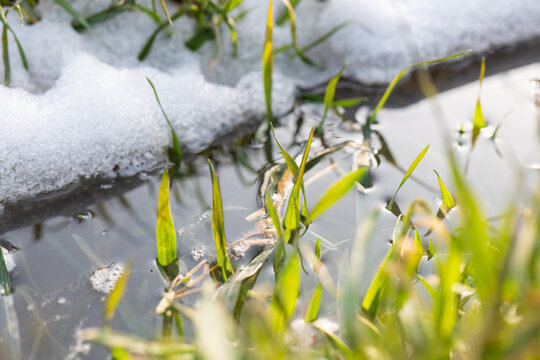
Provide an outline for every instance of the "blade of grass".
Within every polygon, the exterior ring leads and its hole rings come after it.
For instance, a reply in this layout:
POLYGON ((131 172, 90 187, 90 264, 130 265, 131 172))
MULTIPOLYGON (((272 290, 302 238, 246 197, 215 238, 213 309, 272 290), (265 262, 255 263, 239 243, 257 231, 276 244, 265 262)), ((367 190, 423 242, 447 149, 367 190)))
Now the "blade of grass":
POLYGON ((164 0, 160 0, 160 4, 163 10, 165 15, 168 20, 170 25, 172 26, 173 24, 172 20, 170 16, 166 5, 164 0))
POLYGON ((314 291, 313 295, 309 304, 307 312, 304 321, 307 323, 315 321, 317 318, 320 305, 322 296, 322 285, 319 283, 314 291))
POLYGON ((411 164, 404 176, 400 184, 394 194, 387 208, 391 210, 398 192, 406 181, 411 175, 425 155, 428 150, 429 146, 428 144, 420 153, 411 164))
POLYGON ((319 200, 310 212, 308 222, 311 223, 349 191, 367 173, 367 168, 362 167, 343 177, 333 184, 319 200))
POLYGON ((414 69, 425 66, 458 58, 467 54, 471 52, 471 50, 463 52, 446 57, 433 60, 426 61, 415 64, 405 68, 398 73, 391 82, 388 86, 380 100, 368 119, 369 124, 373 123, 377 115, 380 110, 385 104, 396 85, 407 72, 414 69))
POLYGON ((132 265, 128 262, 124 269, 123 273, 117 281, 114 288, 108 297, 105 303, 104 308, 104 318, 106 323, 110 323, 113 318, 117 308, 121 301, 125 293, 127 287, 127 283, 131 272, 132 265))
POLYGON ((287 261, 280 273, 275 287, 270 309, 272 314, 273 332, 280 333, 286 329, 288 321, 292 318, 296 308, 296 303, 299 295, 300 287, 300 266, 298 256, 295 252, 287 261))
POLYGON ((437 177, 440 190, 444 207, 446 208, 446 212, 447 212, 454 207, 455 207, 455 203, 453 198, 452 196, 441 179, 439 175, 436 170, 433 169, 437 177))
POLYGON ((88 32, 93 33, 93 28, 79 12, 66 0, 54 0, 55 2, 56 3, 60 6, 68 13, 88 31, 88 32))
POLYGON ((273 7, 272 0, 269 0, 268 12, 267 13, 266 33, 264 46, 263 53, 262 63, 263 71, 264 89, 266 105, 268 126, 269 125, 273 124, 273 119, 271 102, 272 90, 273 55, 273 42, 272 38, 273 28, 273 7))
POLYGON ((323 115, 317 129, 317 134, 321 135, 322 131, 322 127, 326 118, 328 110, 332 104, 334 99, 336 88, 338 82, 341 77, 344 70, 347 65, 347 62, 345 62, 338 73, 330 80, 326 88, 324 99, 324 108, 323 115))
POLYGON ((1 37, 2 41, 2 54, 4 66, 4 83, 7 87, 8 86, 10 85, 11 75, 11 70, 9 60, 9 52, 8 43, 7 32, 7 28, 4 24, 1 37))
POLYGON ((285 6, 287 10, 289 16, 290 30, 292 38, 292 42, 295 52, 300 59, 305 63, 309 65, 316 66, 322 66, 311 59, 303 52, 298 43, 297 37, 296 26, 296 17, 293 5, 287 0, 281 0, 285 6))
POLYGON ((12 28, 9 24, 5 15, 4 11, 0 7, 0 20, 2 23, 12 35, 14 39, 18 49, 21 59, 23 66, 27 71, 28 69, 28 63, 26 55, 22 46, 18 38, 12 28))
MULTIPOLYGON (((169 22, 165 21, 158 26, 151 35, 139 53, 137 57, 142 62, 148 55, 158 34, 162 31, 170 26, 169 22)), ((191 11, 197 12, 199 8, 194 5, 186 5, 181 7, 172 15, 171 19, 173 21, 191 11)))
POLYGON ((169 126, 170 129, 172 134, 173 144, 173 151, 176 157, 175 161, 179 162, 181 161, 183 156, 179 142, 178 138, 172 124, 166 114, 159 99, 156 88, 155 87, 151 80, 147 77, 146 79, 152 88, 153 91, 157 102, 166 121, 169 126))
POLYGON ((177 250, 176 235, 169 202, 169 175, 166 167, 162 177, 160 188, 158 202, 157 222, 156 229, 157 253, 158 262, 162 267, 166 267, 175 261, 177 257, 177 250))
POLYGON ((291 239, 291 235, 294 230, 298 229, 300 222, 300 192, 303 182, 303 177, 308 156, 313 136, 314 129, 312 128, 307 142, 304 151, 300 167, 296 176, 295 177, 295 181, 289 199, 285 215, 283 220, 283 224, 286 234, 285 238, 288 243, 291 239))
MULTIPOLYGON (((277 25, 282 26, 286 21, 289 17, 290 15, 289 11, 285 11, 283 12, 282 12, 277 21, 277 25)), ((298 4, 301 1, 299 0, 291 0, 290 3, 293 9, 295 9, 298 4)))
POLYGON ((480 96, 482 85, 483 80, 485 72, 485 58, 482 58, 480 75, 479 80, 479 87, 478 94, 473 120, 472 143, 471 149, 474 146, 481 129, 487 126, 483 114, 481 105, 480 96))
POLYGON ((218 177, 210 160, 208 161, 212 182, 212 196, 213 200, 212 207, 212 230, 216 248, 216 252, 218 265, 222 273, 223 279, 226 281, 233 273, 233 271, 229 261, 225 236, 222 202, 218 177))

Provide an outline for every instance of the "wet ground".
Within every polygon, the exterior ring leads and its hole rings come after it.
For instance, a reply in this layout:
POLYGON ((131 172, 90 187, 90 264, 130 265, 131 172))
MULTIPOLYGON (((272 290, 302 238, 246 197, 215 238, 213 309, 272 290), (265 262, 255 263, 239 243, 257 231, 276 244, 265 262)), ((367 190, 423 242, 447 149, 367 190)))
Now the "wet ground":
MULTIPOLYGON (((382 110, 368 143, 364 142, 358 122, 363 123, 368 112, 367 106, 347 111, 342 118, 332 115, 324 132, 327 147, 350 140, 349 145, 327 157, 305 175, 308 206, 316 201, 328 186, 358 163, 372 162, 371 187, 366 191, 355 190, 311 226, 303 241, 310 246, 321 236, 324 261, 337 284, 341 275, 348 270, 345 260, 358 224, 376 208, 383 212, 376 236, 368 246, 368 259, 362 276, 369 280, 388 248, 396 216, 383 208, 398 185, 406 169, 422 148, 430 144, 429 152, 397 197, 397 203, 402 210, 415 198, 424 197, 436 210, 440 204, 436 176, 431 169, 436 169, 452 191, 444 153, 444 139, 448 139, 463 166, 468 163, 467 175, 483 200, 486 213, 493 217, 500 215, 509 201, 520 197, 526 187, 536 183, 540 166, 539 113, 534 101, 540 85, 533 80, 540 78, 540 63, 530 63, 509 71, 509 66, 485 79, 481 94, 482 105, 487 123, 473 151, 470 145, 472 118, 478 92, 478 83, 472 82, 446 91, 434 99, 418 101, 412 94, 408 106, 382 110)), ((98 347, 82 343, 76 333, 81 329, 102 324, 104 293, 127 260, 134 261, 134 267, 126 295, 112 324, 113 328, 150 338, 161 333, 161 320, 154 312, 165 285, 155 263, 155 228, 160 174, 141 174, 136 178, 96 185, 92 183, 75 195, 66 195, 61 202, 39 201, 6 208, 1 216, 3 229, 1 244, 13 250, 16 264, 11 278, 16 291, 12 298, 18 320, 23 358, 39 359, 78 358, 103 359, 107 353, 98 347)), ((255 223, 245 218, 260 208, 259 190, 270 161, 263 146, 246 143, 242 146, 229 145, 225 148, 194 158, 172 186, 171 207, 177 233, 180 270, 184 272, 196 265, 199 260, 214 253, 210 222, 211 186, 206 157, 211 156, 216 163, 222 189, 227 238, 230 243, 255 230, 255 223)), ((322 112, 321 104, 302 104, 282 120, 276 135, 292 154, 298 154, 311 126, 315 126, 322 112)), ((257 250, 248 251, 243 257, 239 248, 239 263, 247 261, 257 250)), ((331 302, 326 302, 323 311, 330 316, 335 313, 331 302)), ((304 291, 317 281, 305 276, 304 291)), ((320 141, 315 139, 312 154, 323 148, 320 141)), ((274 145, 271 158, 279 163, 280 157, 274 145)), ((489 57, 487 63, 488 74, 492 73, 489 57)))

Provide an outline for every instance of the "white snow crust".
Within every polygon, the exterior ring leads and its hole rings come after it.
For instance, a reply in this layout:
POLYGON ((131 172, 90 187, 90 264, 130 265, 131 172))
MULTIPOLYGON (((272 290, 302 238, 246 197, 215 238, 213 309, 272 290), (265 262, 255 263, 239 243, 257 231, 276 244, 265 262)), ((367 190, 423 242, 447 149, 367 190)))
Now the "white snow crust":
MULTIPOLYGON (((137 54, 156 26, 148 17, 140 13, 125 13, 94 27, 95 33, 77 33, 70 25, 71 17, 51 0, 40 1, 38 9, 43 18, 36 24, 20 26, 13 11, 8 17, 23 46, 29 61, 29 72, 23 69, 14 41, 10 41, 12 87, 0 86, 0 203, 14 201, 63 188, 84 178, 126 176, 150 169, 163 162, 166 148, 170 142, 170 132, 145 77, 150 77, 156 86, 162 103, 175 128, 183 147, 193 152, 211 144, 217 137, 252 119, 264 119, 265 110, 260 59, 265 34, 266 1, 248 0, 241 7, 252 10, 238 23, 239 57, 233 60, 227 29, 223 30, 223 44, 219 63, 208 72, 214 47, 210 42, 193 54, 182 45, 192 34, 192 23, 187 19, 178 19, 172 29, 172 36, 159 35, 148 58, 143 62, 137 61, 137 54)), ((540 0, 495 1, 445 0, 419 1, 303 0, 297 10, 299 44, 307 44, 343 21, 354 21, 308 54, 324 65, 324 69, 312 68, 281 53, 276 58, 273 97, 274 113, 281 114, 293 105, 295 86, 314 84, 329 79, 345 61, 350 61, 344 75, 366 83, 386 83, 402 68, 418 61, 444 56, 470 48, 480 52, 540 36, 540 0)), ((73 3, 85 16, 110 5, 109 1, 79 0, 73 3)), ((275 27, 275 48, 290 42, 289 27, 275 27)), ((175 11, 172 2, 168 10, 175 11)), ((283 9, 278 7, 276 17, 283 9)), ((4 68, 0 66, 0 79, 4 68)))

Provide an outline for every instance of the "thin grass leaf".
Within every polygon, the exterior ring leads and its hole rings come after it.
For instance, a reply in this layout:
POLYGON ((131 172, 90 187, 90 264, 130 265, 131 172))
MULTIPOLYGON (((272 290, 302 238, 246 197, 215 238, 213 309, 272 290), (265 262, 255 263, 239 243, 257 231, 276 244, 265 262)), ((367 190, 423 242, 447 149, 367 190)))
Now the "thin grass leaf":
POLYGON ((244 282, 253 277, 256 277, 275 249, 271 247, 266 247, 262 252, 249 262, 249 264, 233 274, 217 291, 217 297, 223 300, 228 309, 232 312, 236 309, 244 282))
POLYGON ((316 241, 314 252, 317 259, 320 260, 321 258, 321 239, 319 236, 316 241))
POLYGON ((341 107, 346 108, 350 107, 355 106, 369 100, 367 97, 356 97, 352 98, 349 98, 337 100, 333 101, 332 104, 333 107, 341 107))
POLYGON ((180 342, 170 342, 147 340, 130 335, 97 328, 86 328, 83 332, 85 340, 110 348, 122 348, 129 349, 129 353, 149 357, 177 358, 182 354, 195 353, 195 345, 187 344, 180 342))
POLYGON ((275 133, 273 126, 271 126, 271 129, 273 137, 277 144, 286 162, 287 166, 289 169, 293 174, 293 175, 297 175, 298 171, 298 167, 295 161, 294 160, 282 146, 279 141, 275 133))
POLYGON ((105 303, 104 308, 104 318, 106 322, 110 322, 113 318, 116 311, 125 293, 127 287, 127 283, 131 272, 132 265, 128 262, 124 269, 122 274, 117 281, 114 288, 108 297, 105 303))
POLYGON ((418 63, 405 68, 398 73, 391 82, 388 86, 369 118, 368 123, 373 123, 379 111, 383 107, 397 84, 406 73, 411 70, 421 67, 425 66, 458 58, 467 54, 472 51, 470 50, 442 58, 427 61, 418 63))
MULTIPOLYGON (((139 53, 137 57, 142 62, 148 55, 158 34, 162 31, 170 26, 170 24, 167 20, 158 26, 151 35, 139 53)), ((191 11, 196 12, 199 8, 194 5, 186 5, 182 6, 172 15, 171 19, 173 21, 191 11)))
POLYGON ((322 297, 322 284, 319 283, 315 289, 313 295, 309 304, 307 312, 304 321, 307 323, 315 321, 317 318, 320 305, 322 297))
POLYGON ((289 16, 290 30, 292 38, 292 42, 294 50, 298 57, 305 63, 309 65, 316 66, 321 66, 307 56, 300 47, 298 43, 297 37, 296 26, 296 17, 293 5, 287 0, 281 0, 285 6, 287 10, 289 16))
POLYGON ((11 70, 9 60, 9 49, 8 47, 7 28, 5 24, 3 27, 1 39, 2 43, 2 54, 4 66, 4 83, 7 87, 8 86, 10 85, 11 75, 11 70))
POLYGON ((239 5, 244 1, 242 0, 229 0, 223 8, 225 12, 229 12, 236 8, 239 5))
POLYGON ((22 46, 18 38, 12 28, 9 24, 5 15, 4 11, 3 11, 0 6, 0 20, 7 29, 12 35, 16 43, 21 59, 23 66, 27 71, 28 69, 28 63, 26 55, 22 46))
POLYGON ((176 157, 175 162, 180 162, 183 156, 177 135, 171 123, 164 110, 160 101, 155 87, 151 80, 147 77, 146 78, 147 80, 150 85, 151 86, 155 96, 156 100, 167 123, 168 124, 172 134, 173 144, 173 151, 176 157))
POLYGON ((367 172, 367 168, 362 167, 346 175, 333 184, 331 186, 327 191, 319 200, 309 213, 308 223, 312 222, 342 197, 359 181, 363 178, 367 172))
POLYGON ((165 15, 168 20, 170 25, 172 26, 173 24, 172 20, 170 16, 166 5, 164 0, 160 0, 160 4, 163 10, 165 15))
POLYGON ((313 137, 314 129, 312 128, 305 147, 300 167, 296 176, 294 185, 289 198, 285 215, 283 221, 283 225, 286 232, 286 240, 288 243, 291 239, 290 235, 299 227, 301 210, 300 209, 300 192, 303 182, 303 177, 305 170, 307 160, 313 137))
POLYGON ((427 280, 427 279, 420 275, 417 275, 418 280, 424 285, 424 287, 432 299, 434 300, 436 299, 438 294, 436 289, 431 286, 427 280))
POLYGON ((210 160, 208 161, 212 182, 212 196, 213 200, 212 207, 212 231, 216 248, 217 262, 222 274, 224 280, 226 281, 233 273, 233 271, 229 261, 227 250, 227 246, 225 237, 225 233, 223 213, 222 203, 218 177, 210 160))
MULTIPOLYGON (((283 11, 276 22, 278 26, 282 26, 286 21, 289 17, 290 13, 289 11, 283 11)), ((291 0, 290 3, 293 8, 294 10, 300 1, 301 0, 291 0)))
POLYGON ((324 99, 324 108, 323 115, 317 129, 317 134, 321 134, 323 125, 327 115, 328 110, 332 104, 334 99, 336 88, 338 82, 341 77, 344 70, 347 65, 347 62, 345 62, 338 73, 330 80, 326 88, 324 99))
POLYGON ((12 289, 11 285, 11 281, 9 275, 5 261, 2 249, 0 246, 0 284, 1 288, 0 291, 0 295, 7 295, 11 294, 12 289))
POLYGON ((428 144, 420 153, 411 164, 407 171, 406 172, 400 184, 394 194, 388 206, 388 209, 391 210, 398 192, 406 181, 411 175, 425 155, 428 150, 429 146, 428 144))
POLYGON ((431 237, 429 243, 427 251, 426 252, 428 259, 429 260, 434 257, 435 252, 432 239, 431 237))
POLYGON ((268 125, 273 124, 273 119, 271 102, 272 90, 272 83, 273 63, 274 59, 273 54, 273 42, 272 38, 273 28, 273 5, 272 0, 269 0, 268 12, 267 13, 266 33, 262 61, 265 99, 266 105, 267 117, 268 125))
POLYGON ((473 120, 472 143, 472 147, 474 147, 476 141, 481 129, 487 126, 483 114, 481 105, 480 96, 482 85, 483 80, 485 73, 485 58, 482 58, 480 75, 479 80, 479 90, 473 120))
POLYGON ((293 254, 280 272, 274 291, 270 307, 272 315, 273 331, 277 333, 280 333, 285 330, 287 324, 294 314, 296 307, 296 303, 299 295, 300 287, 300 264, 297 254, 293 254))
POLYGON ((92 27, 87 21, 67 0, 54 0, 56 4, 60 6, 67 12, 88 31, 92 33, 93 33, 93 29, 92 27))
POLYGON ((177 250, 176 235, 169 202, 169 175, 166 167, 162 177, 160 188, 158 202, 157 222, 156 229, 157 255, 158 262, 163 268, 174 262, 177 258, 177 250))
POLYGON ((455 203, 453 198, 452 196, 444 184, 436 170, 433 169, 437 177, 440 190, 444 207, 445 207, 447 212, 454 207, 455 207, 455 203))

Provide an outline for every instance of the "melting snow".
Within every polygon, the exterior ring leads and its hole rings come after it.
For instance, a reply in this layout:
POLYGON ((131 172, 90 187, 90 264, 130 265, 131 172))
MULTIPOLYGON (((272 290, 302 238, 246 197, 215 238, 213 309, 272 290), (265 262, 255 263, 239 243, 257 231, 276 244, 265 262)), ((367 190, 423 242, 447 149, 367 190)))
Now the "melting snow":
MULTIPOLYGON (((16 14, 12 12, 9 18, 27 54, 30 68, 28 72, 22 68, 14 41, 10 41, 12 88, 0 86, 0 175, 0 202, 13 201, 62 188, 88 177, 130 176, 155 167, 164 161, 164 148, 170 143, 170 134, 145 77, 150 77, 185 149, 194 152, 212 143, 217 137, 252 119, 263 119, 265 111, 260 60, 265 28, 265 1, 246 0, 245 8, 255 7, 238 24, 240 58, 232 59, 228 36, 224 36, 222 53, 219 64, 210 72, 206 72, 214 47, 208 43, 196 54, 181 46, 193 30, 187 18, 176 21, 170 38, 163 34, 158 37, 147 61, 139 62, 135 57, 156 26, 147 16, 139 13, 124 13, 95 27, 95 35, 75 32, 70 25, 71 18, 50 0, 39 3, 43 20, 34 25, 17 26, 16 14)), ((479 52, 540 36, 540 4, 539 0, 497 1, 444 0, 428 1, 412 0, 390 1, 331 0, 327 1, 303 0, 297 11, 300 44, 307 44, 343 21, 354 21, 308 55, 325 65, 324 70, 311 68, 282 54, 276 58, 276 70, 273 94, 275 114, 283 113, 291 106, 296 85, 306 85, 324 81, 348 59, 347 76, 368 83, 385 83, 402 67, 418 61, 444 56, 469 48, 479 52)), ((94 12, 110 3, 80 0, 74 3, 85 15, 94 12)), ((275 28, 276 47, 291 41, 288 26, 275 28)))

